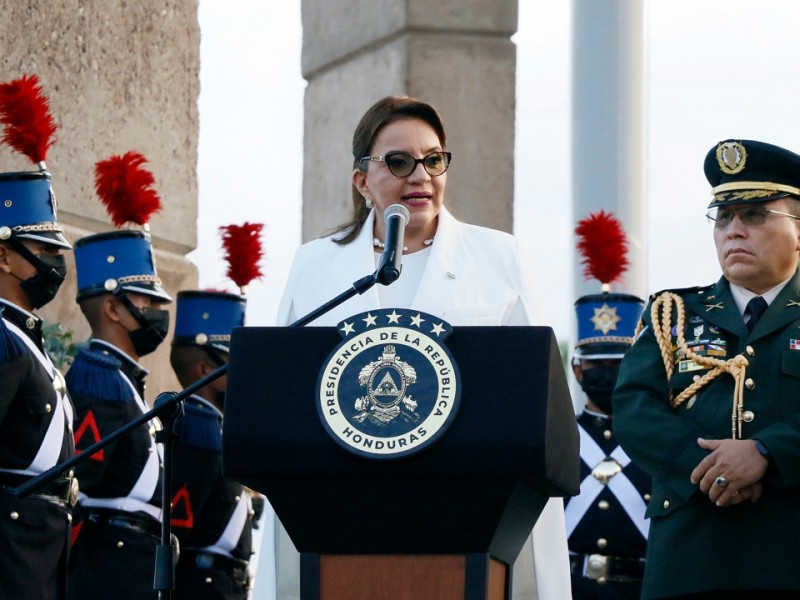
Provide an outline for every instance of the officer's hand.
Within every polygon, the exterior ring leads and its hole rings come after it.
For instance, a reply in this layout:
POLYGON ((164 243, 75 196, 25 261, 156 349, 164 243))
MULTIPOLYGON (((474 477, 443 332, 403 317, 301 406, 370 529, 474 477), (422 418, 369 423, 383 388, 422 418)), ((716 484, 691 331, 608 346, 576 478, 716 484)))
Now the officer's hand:
POLYGON ((692 483, 698 484, 701 491, 708 494, 710 500, 720 506, 730 505, 736 493, 750 494, 747 499, 751 499, 755 495, 760 498, 761 493, 755 490, 747 493, 746 488, 760 481, 768 466, 767 460, 757 451, 754 440, 707 440, 699 437, 697 442, 700 447, 709 450, 710 454, 701 461, 691 474, 692 483))
POLYGON ((735 493, 730 502, 730 505, 735 505, 748 500, 754 503, 758 501, 763 493, 763 485, 761 482, 757 482, 749 486, 747 486, 735 493))

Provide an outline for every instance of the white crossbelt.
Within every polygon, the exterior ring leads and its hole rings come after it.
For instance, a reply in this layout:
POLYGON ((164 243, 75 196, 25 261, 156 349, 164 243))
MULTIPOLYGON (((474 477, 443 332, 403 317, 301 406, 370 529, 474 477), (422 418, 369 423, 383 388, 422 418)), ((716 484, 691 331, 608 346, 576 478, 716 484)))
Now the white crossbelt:
MULTIPOLYGON (((56 399, 53 415, 42 443, 32 463, 25 469, 0 469, 3 472, 35 476, 58 464, 63 444, 65 433, 65 423, 69 423, 70 431, 73 420, 72 406, 64 394, 56 390, 54 385, 54 395, 56 399)), ((47 354, 42 352, 24 332, 11 322, 4 318, 5 325, 13 333, 22 340, 31 352, 42 365, 52 382, 58 377, 64 379, 55 367, 47 354)))
MULTIPOLYGON (((94 498, 81 493, 79 497, 80 504, 87 507, 105 508, 130 512, 144 512, 160 521, 163 511, 149 502, 156 490, 160 476, 161 448, 150 435, 150 452, 146 463, 135 485, 126 497, 116 498, 94 498)), ((124 373, 119 373, 132 390, 136 402, 143 414, 148 411, 148 407, 134 386, 124 373)), ((156 429, 161 429, 160 421, 156 418, 152 421, 156 429)))
MULTIPOLYGON (((605 486, 612 492, 628 515, 631 520, 646 540, 649 529, 649 521, 645 517, 646 505, 639 492, 623 472, 615 474, 605 485, 590 473, 581 483, 579 495, 570 499, 565 509, 565 517, 567 529, 567 537, 571 536, 578 524, 599 495, 605 486)), ((580 452, 581 458, 588 466, 596 465, 606 459, 606 455, 600 447, 585 430, 582 426, 578 425, 580 437, 580 452)), ((617 447, 610 455, 623 469, 629 464, 630 460, 621 447, 617 447)))

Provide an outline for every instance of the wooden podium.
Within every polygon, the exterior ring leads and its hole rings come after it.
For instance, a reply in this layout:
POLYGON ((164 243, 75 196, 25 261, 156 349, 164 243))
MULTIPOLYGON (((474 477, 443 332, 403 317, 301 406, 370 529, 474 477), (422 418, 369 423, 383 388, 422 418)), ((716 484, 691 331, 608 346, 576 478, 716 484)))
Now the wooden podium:
POLYGON ((461 373, 461 404, 452 425, 439 440, 416 454, 388 461, 360 457, 341 448, 326 432, 316 411, 316 383, 319 370, 341 337, 330 327, 233 329, 224 420, 223 457, 225 474, 266 495, 301 555, 301 593, 303 600, 411 600, 498 600, 510 598, 511 568, 548 498, 575 495, 579 489, 579 441, 571 399, 553 332, 548 327, 456 327, 446 342, 461 373))

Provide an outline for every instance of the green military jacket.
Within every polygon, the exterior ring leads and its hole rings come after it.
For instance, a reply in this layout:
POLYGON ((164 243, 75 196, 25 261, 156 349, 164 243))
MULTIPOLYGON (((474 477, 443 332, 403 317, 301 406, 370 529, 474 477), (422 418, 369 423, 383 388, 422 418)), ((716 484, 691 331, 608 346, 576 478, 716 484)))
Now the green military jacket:
POLYGON ((654 598, 719 589, 779 589, 800 591, 800 569, 794 564, 800 557, 800 274, 795 273, 749 335, 727 283, 723 277, 713 286, 674 291, 685 301, 684 335, 688 348, 697 354, 727 360, 741 353, 749 363, 745 368, 743 438, 760 438, 771 454, 771 464, 763 480, 764 494, 758 503, 745 502, 737 506, 717 507, 690 480, 690 473, 709 452, 698 447, 696 438, 724 439, 732 436, 731 418, 735 379, 725 372, 675 409, 669 401, 707 371, 676 349, 677 329, 674 308, 670 334, 673 371, 669 381, 649 313, 656 294, 643 313, 644 328, 623 360, 613 400, 615 434, 629 457, 654 478, 647 515, 651 520, 643 598, 654 598))

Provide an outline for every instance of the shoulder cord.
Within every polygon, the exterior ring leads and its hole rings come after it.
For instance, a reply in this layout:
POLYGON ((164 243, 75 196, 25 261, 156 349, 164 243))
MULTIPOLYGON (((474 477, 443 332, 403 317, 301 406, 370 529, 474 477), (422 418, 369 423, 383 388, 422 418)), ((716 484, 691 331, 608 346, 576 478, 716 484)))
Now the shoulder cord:
POLYGON ((674 368, 673 353, 671 339, 673 304, 677 315, 676 332, 676 342, 678 350, 683 352, 685 357, 700 365, 711 368, 706 373, 670 401, 672 408, 676 408, 699 391, 722 373, 729 373, 735 380, 731 418, 732 439, 741 439, 741 427, 743 411, 743 396, 746 368, 749 363, 746 357, 740 354, 726 360, 695 354, 686 344, 684 334, 684 326, 685 312, 683 300, 680 296, 671 292, 664 292, 653 300, 650 313, 654 334, 658 343, 668 380, 671 378, 674 368))

